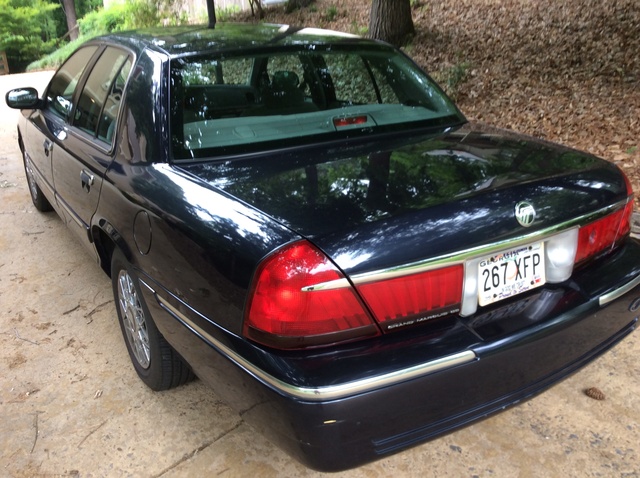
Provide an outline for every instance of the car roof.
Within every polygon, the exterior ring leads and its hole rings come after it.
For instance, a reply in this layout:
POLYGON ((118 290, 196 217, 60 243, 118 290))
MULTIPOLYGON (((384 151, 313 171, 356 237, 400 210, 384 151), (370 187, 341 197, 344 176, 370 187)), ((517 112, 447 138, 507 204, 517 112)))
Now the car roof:
POLYGON ((213 29, 204 25, 168 27, 114 33, 97 38, 96 40, 119 44, 137 52, 150 49, 162 52, 172 57, 178 57, 207 52, 256 48, 279 45, 354 43, 369 44, 376 44, 377 42, 345 33, 314 28, 305 28, 274 24, 226 23, 218 23, 213 29))

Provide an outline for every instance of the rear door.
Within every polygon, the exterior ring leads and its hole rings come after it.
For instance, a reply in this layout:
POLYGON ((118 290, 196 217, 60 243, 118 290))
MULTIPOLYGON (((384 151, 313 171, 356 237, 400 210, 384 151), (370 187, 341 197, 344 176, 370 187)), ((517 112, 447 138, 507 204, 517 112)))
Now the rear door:
POLYGON ((62 137, 58 136, 59 145, 53 156, 53 179, 59 203, 70 218, 69 224, 85 241, 90 240, 89 229, 91 218, 97 207, 103 176, 111 161, 114 147, 116 126, 125 85, 132 63, 132 55, 126 51, 109 45, 102 51, 81 85, 72 114, 71 124, 62 137))

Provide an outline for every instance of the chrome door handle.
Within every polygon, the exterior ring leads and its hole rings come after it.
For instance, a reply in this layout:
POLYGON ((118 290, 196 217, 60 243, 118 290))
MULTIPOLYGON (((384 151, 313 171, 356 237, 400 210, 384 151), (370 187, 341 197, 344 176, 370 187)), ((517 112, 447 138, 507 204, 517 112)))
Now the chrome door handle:
POLYGON ((53 143, 50 141, 46 139, 45 139, 43 144, 45 157, 46 156, 49 156, 53 148, 53 143))
POLYGON ((80 177, 82 185, 83 190, 85 190, 88 194, 90 191, 92 185, 93 187, 94 181, 94 176, 85 170, 81 170, 80 177))

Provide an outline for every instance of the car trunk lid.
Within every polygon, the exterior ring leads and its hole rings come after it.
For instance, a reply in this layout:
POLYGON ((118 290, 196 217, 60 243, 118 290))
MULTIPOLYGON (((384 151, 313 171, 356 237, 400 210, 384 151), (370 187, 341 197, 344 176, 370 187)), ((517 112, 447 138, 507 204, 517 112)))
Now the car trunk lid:
POLYGON ((249 160, 225 161, 192 164, 184 168, 208 183, 254 206, 312 241, 326 253, 349 275, 390 268, 480 247, 484 244, 505 241, 561 224, 626 199, 627 191, 624 178, 616 167, 591 155, 530 138, 478 125, 468 125, 454 131, 430 137, 395 138, 388 143, 378 141, 361 145, 281 153, 249 160), (536 213, 533 223, 523 227, 516 218, 516 206, 528 203, 536 213))

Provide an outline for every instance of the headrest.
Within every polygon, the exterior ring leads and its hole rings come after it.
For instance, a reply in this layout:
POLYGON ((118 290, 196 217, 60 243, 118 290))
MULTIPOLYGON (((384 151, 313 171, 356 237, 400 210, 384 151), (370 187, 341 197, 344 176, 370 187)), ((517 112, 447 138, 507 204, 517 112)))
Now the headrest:
POLYGON ((299 78, 297 74, 291 71, 277 71, 273 73, 272 80, 272 85, 274 89, 290 90, 298 87, 299 83, 299 78))

